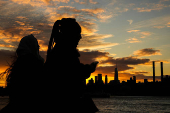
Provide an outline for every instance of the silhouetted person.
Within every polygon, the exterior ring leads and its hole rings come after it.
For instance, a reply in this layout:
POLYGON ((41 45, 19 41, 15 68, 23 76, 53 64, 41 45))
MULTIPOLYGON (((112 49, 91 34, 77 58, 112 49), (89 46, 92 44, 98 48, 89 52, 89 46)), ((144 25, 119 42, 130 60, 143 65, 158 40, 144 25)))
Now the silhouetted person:
POLYGON ((39 81, 40 81, 41 75, 42 70, 44 62, 43 58, 39 55, 39 46, 36 38, 32 35, 29 35, 22 38, 16 51, 16 60, 11 66, 9 69, 9 73, 7 81, 7 88, 9 92, 9 104, 4 108, 0 111, 0 113, 14 113, 37 112, 41 109, 38 108, 41 102, 40 103, 41 97, 41 93, 40 89, 41 85, 39 81))
POLYGON ((89 65, 85 65, 81 63, 80 63, 79 59, 80 55, 77 49, 77 47, 78 43, 81 38, 81 28, 75 19, 68 18, 64 18, 61 20, 57 20, 54 25, 53 28, 49 44, 48 52, 47 53, 47 57, 45 65, 46 75, 48 75, 47 79, 46 80, 48 84, 47 85, 48 93, 47 95, 49 96, 47 101, 49 103, 48 110, 54 111, 52 112, 58 111, 62 113, 93 113, 98 110, 97 109, 92 100, 88 98, 87 100, 83 102, 81 101, 85 99, 80 99, 82 95, 82 90, 83 88, 81 84, 85 79, 89 78, 91 73, 95 71, 97 63, 98 62, 93 62, 93 63, 89 65), (54 47, 52 46, 55 45, 54 47))

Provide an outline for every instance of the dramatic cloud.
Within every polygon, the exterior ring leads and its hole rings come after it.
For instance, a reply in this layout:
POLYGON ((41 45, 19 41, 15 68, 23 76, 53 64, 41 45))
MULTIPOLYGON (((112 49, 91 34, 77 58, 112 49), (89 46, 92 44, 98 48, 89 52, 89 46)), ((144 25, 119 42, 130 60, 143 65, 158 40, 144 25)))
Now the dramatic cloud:
MULTIPOLYGON (((131 56, 127 57, 117 58, 111 57, 109 53, 108 52, 92 51, 84 51, 80 52, 81 55, 80 60, 84 63, 91 63, 91 62, 96 60, 100 60, 99 62, 102 67, 102 64, 109 64, 113 66, 115 66, 117 64, 121 66, 122 64, 122 66, 124 65, 128 66, 129 65, 135 65, 144 64, 150 62, 150 59, 142 59, 131 56), (92 60, 89 60, 90 59, 92 60)), ((123 71, 125 70, 123 69, 119 69, 123 71)), ((106 67, 108 66, 103 66, 106 67)))
POLYGON ((118 63, 116 64, 129 65, 133 65, 144 64, 150 61, 150 59, 141 59, 131 56, 130 57, 126 57, 114 59, 113 59, 107 61, 114 64, 118 63))
MULTIPOLYGON (((140 78, 144 79, 148 72, 138 72, 135 69, 140 65, 148 65, 151 61, 148 57, 142 59, 141 56, 161 55, 160 50, 156 50, 152 48, 148 48, 141 50, 136 51, 132 54, 135 56, 128 56, 126 52, 120 55, 125 55, 118 58, 120 53, 115 53, 103 52, 107 50, 111 51, 116 48, 119 52, 119 49, 124 47, 121 41, 125 41, 129 43, 138 43, 143 42, 140 46, 145 46, 144 42, 142 38, 146 38, 151 39, 151 36, 155 30, 164 28, 165 29, 169 29, 170 25, 170 17, 168 13, 161 11, 168 10, 170 0, 158 0, 156 1, 150 0, 146 3, 147 2, 139 1, 131 2, 124 0, 106 0, 108 1, 96 0, 0 0, 0 20, 2 24, 0 26, 0 62, 1 60, 0 69, 1 72, 6 69, 8 65, 7 61, 11 62, 13 60, 9 57, 6 57, 12 55, 17 47, 19 42, 21 38, 27 35, 32 34, 37 38, 40 46, 40 53, 43 58, 46 58, 46 52, 48 45, 49 40, 51 33, 52 27, 55 21, 64 18, 75 18, 80 25, 82 29, 82 38, 79 43, 78 48, 81 54, 80 61, 86 64, 87 63, 89 64, 94 61, 99 61, 98 67, 95 73, 103 73, 113 77, 114 75, 114 69, 117 63, 120 74, 120 79, 123 78, 129 79, 129 77, 134 75, 140 78), (146 19, 144 15, 149 13, 144 13, 140 19, 134 18, 130 14, 140 14, 137 12, 155 12, 160 10, 159 14, 153 15, 152 18, 146 19), (123 24, 128 24, 129 29, 125 28, 123 24), (165 16, 158 17, 157 15, 163 15, 165 16), (117 54, 114 59, 113 54, 117 54), (127 36, 125 37, 121 36, 124 34, 127 36), (132 72, 134 69, 136 72, 132 72), (116 38, 121 37, 123 38, 116 38)), ((157 36, 160 36, 159 32, 157 36)))
POLYGON ((89 64, 97 60, 96 59, 96 58, 107 57, 108 58, 109 53, 107 52, 93 51, 87 50, 83 50, 85 51, 80 51, 80 60, 82 63, 86 63, 89 64))
POLYGON ((145 56, 159 55, 163 55, 160 53, 160 50, 156 50, 153 48, 147 48, 139 50, 138 50, 133 53, 135 55, 140 57, 145 56))
POLYGON ((96 74, 100 73, 104 75, 102 76, 107 75, 110 77, 114 77, 115 67, 116 69, 116 63, 119 71, 119 79, 124 80, 126 80, 133 76, 137 76, 137 79, 144 80, 142 79, 149 78, 144 75, 149 73, 150 72, 142 71, 130 71, 133 70, 138 65, 144 65, 150 63, 150 59, 143 59, 131 56, 128 57, 116 58, 110 56, 110 53, 106 52, 96 51, 91 51, 88 50, 84 51, 80 51, 81 56, 80 57, 80 61, 85 64, 90 64, 90 63, 95 61, 99 61, 98 67, 93 75, 98 75, 96 74))
MULTIPOLYGON (((1 24, 0 29, 0 38, 4 45, 11 45, 11 46, 16 48, 21 38, 25 36, 30 34, 34 34, 35 36, 41 33, 42 35, 46 36, 48 35, 44 35, 42 31, 45 30, 49 29, 46 19, 48 18, 43 17, 43 14, 39 12, 33 7, 29 5, 25 5, 12 3, 7 3, 0 7, 0 17, 1 15, 0 21, 4 24, 1 24), (47 27, 46 28, 38 26, 42 23, 44 24, 42 25, 47 27)), ((42 40, 43 36, 41 36, 37 38, 42 40)), ((48 32, 44 34, 46 34, 50 33, 50 31, 46 31, 48 32)))
MULTIPOLYGON (((37 38, 39 42, 41 47, 40 50, 42 51, 46 51, 53 23, 57 20, 63 18, 76 18, 82 29, 82 35, 83 39, 81 41, 79 45, 79 49, 83 50, 84 49, 98 49, 109 48, 113 46, 118 45, 118 43, 105 42, 104 39, 107 38, 112 38, 113 36, 114 35, 106 34, 100 34, 96 33, 97 31, 97 24, 96 24, 94 19, 98 19, 100 21, 106 21, 106 18, 104 18, 100 15, 105 15, 109 20, 109 15, 107 17, 106 13, 106 10, 101 8, 96 8, 92 9, 88 8, 77 9, 77 8, 69 5, 70 0, 40 0, 36 1, 12 0, 12 3, 11 1, 7 1, 1 2, 1 6, 0 13, 1 18, 0 19, 3 24, 0 27, 0 38, 1 42, 0 47, 4 47, 10 49, 14 47, 15 48, 16 48, 21 38, 27 35, 32 34, 37 38), (63 6, 59 6, 60 2, 68 4, 68 5, 63 6), (52 3, 54 3, 52 2, 57 3, 55 8, 52 4, 52 3)), ((97 4, 93 0, 89 0, 90 5, 91 4, 97 4)))

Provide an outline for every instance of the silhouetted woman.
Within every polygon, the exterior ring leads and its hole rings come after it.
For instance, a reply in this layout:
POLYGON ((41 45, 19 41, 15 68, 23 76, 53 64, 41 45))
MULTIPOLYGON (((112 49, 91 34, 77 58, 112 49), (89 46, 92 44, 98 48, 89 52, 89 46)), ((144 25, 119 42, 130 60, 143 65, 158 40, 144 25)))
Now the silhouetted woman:
POLYGON ((0 111, 0 113, 11 113, 9 112, 17 113, 32 112, 32 111, 36 112, 40 110, 39 108, 38 108, 40 104, 40 92, 41 87, 40 80, 42 74, 41 74, 43 66, 44 61, 42 57, 39 54, 39 46, 36 38, 32 35, 28 35, 28 36, 23 37, 20 42, 17 50, 16 51, 16 60, 11 66, 9 69, 9 74, 7 80, 7 88, 9 92, 9 104, 4 108, 0 111))
POLYGON ((48 92, 48 96, 49 110, 53 111, 58 111, 64 113, 72 113, 70 112, 79 113, 93 113, 98 110, 91 99, 88 104, 91 106, 83 106, 86 104, 81 102, 81 92, 83 88, 81 84, 85 79, 89 78, 91 73, 95 71, 97 63, 98 62, 93 62, 93 63, 89 65, 85 65, 81 63, 80 63, 79 59, 80 55, 77 49, 77 46, 81 37, 81 28, 75 19, 68 18, 64 18, 61 20, 57 20, 54 25, 53 28, 49 44, 45 66, 47 78, 46 81, 48 81, 48 92), (89 108, 84 108, 87 107, 89 108))

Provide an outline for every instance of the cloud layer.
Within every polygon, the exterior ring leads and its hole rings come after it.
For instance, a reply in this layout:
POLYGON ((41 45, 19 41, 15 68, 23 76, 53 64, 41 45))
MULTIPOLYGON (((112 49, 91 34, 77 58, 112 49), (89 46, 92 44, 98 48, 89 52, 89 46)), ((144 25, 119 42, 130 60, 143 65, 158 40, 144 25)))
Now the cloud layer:
POLYGON ((139 65, 146 65, 150 64, 151 60, 148 56, 159 55, 163 54, 159 49, 149 48, 144 47, 144 40, 149 40, 153 35, 155 30, 165 29, 170 27, 170 18, 169 14, 165 14, 160 11, 167 10, 170 6, 170 0, 148 0, 148 2, 142 1, 110 0, 105 1, 97 0, 0 0, 0 20, 2 24, 0 26, 0 61, 2 62, 0 65, 0 69, 3 70, 7 67, 8 63, 5 60, 9 61, 13 60, 6 56, 12 55, 17 47, 19 42, 21 38, 27 35, 32 34, 37 38, 40 45, 40 53, 45 59, 47 47, 53 24, 56 20, 64 18, 75 18, 80 25, 82 29, 82 38, 78 46, 81 55, 80 60, 84 63, 90 63, 94 61, 100 61, 99 66, 96 71, 96 73, 103 73, 109 76, 113 77, 115 66, 117 63, 120 74, 121 79, 125 80, 132 76, 137 76, 138 79, 142 79, 146 78, 151 79, 151 76, 147 76, 149 72, 141 70, 136 72, 135 68, 139 65), (114 46, 118 46, 117 50, 127 44, 133 44, 131 43, 143 44, 142 49, 137 48, 127 55, 120 57, 113 57, 113 55, 118 53, 114 53, 104 52, 107 50, 112 51, 114 46), (141 18, 130 16, 133 11, 133 14, 141 15, 148 14, 153 12, 161 12, 160 16, 148 16, 147 20, 146 18, 141 18), (121 29, 119 30, 120 36, 123 35, 122 38, 117 38, 118 33, 114 33, 111 29, 118 31, 117 29, 121 29), (120 20, 120 23, 117 23, 112 26, 111 22, 119 22, 116 20, 120 20), (113 42, 112 39, 116 38, 118 42, 113 42), (107 25, 107 30, 102 28, 103 26, 107 25), (129 43, 124 44, 120 41, 125 41, 129 43), (134 55, 129 57, 129 54, 134 55))
POLYGON ((94 19, 98 19, 99 21, 103 21, 107 20, 101 15, 104 15, 108 17, 110 16, 105 14, 108 12, 104 9, 102 8, 85 8, 79 9, 73 6, 70 6, 70 2, 72 5, 73 3, 88 4, 88 3, 92 5, 96 4, 98 3, 91 0, 82 2, 78 0, 74 0, 76 1, 72 2, 69 0, 39 0, 35 1, 15 0, 11 0, 6 1, 1 1, 0 4, 1 8, 0 10, 0 14, 1 18, 0 19, 3 24, 3 25, 0 26, 0 38, 1 42, 0 46, 5 48, 9 48, 9 49, 14 47, 16 48, 20 39, 26 35, 33 34, 39 40, 41 48, 41 51, 45 51, 47 48, 47 46, 51 31, 53 23, 57 20, 63 18, 76 18, 76 19, 81 26, 82 28, 82 36, 83 38, 80 43, 79 46, 80 49, 100 49, 110 47, 117 45, 119 44, 117 43, 105 42, 104 39, 107 38, 113 38, 113 35, 109 34, 100 34, 96 33, 97 31, 97 24, 96 24, 94 19), (63 3, 66 5, 61 5, 63 3))
POLYGON ((159 11, 165 8, 170 7, 170 5, 167 5, 167 2, 169 2, 169 0, 161 0, 157 3, 141 3, 142 7, 138 7, 133 9, 136 10, 139 12, 148 12, 155 11, 159 11))

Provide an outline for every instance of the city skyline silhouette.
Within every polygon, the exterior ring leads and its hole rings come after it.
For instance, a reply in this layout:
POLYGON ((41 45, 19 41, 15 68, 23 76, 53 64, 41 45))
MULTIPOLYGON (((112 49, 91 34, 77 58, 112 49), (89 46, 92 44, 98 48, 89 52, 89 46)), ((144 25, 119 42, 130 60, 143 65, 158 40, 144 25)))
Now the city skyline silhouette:
MULTIPOLYGON (((17 1, 3 0, 0 4, 1 7, 0 12, 1 19, 0 32, 0 37, 1 41, 0 46, 0 73, 5 71, 8 67, 8 62, 10 65, 11 61, 10 55, 12 56, 19 43, 19 41, 22 37, 33 34, 40 44, 40 55, 46 60, 46 53, 51 30, 54 22, 63 18, 75 18, 82 28, 82 36, 83 38, 80 42, 78 48, 81 55, 80 61, 83 63, 88 63, 92 61, 99 61, 98 69, 92 75, 93 80, 98 73, 102 73, 104 75, 108 75, 108 81, 113 80, 114 78, 114 69, 117 62, 119 69, 119 81, 127 81, 132 76, 136 76, 137 80, 143 82, 144 79, 148 79, 148 81, 152 81, 152 61, 155 61, 155 71, 156 80, 161 80, 156 77, 160 75, 159 62, 164 62, 164 75, 169 75, 170 60, 169 59, 169 29, 170 23, 169 8, 170 1, 166 0, 149 1, 145 3, 144 1, 135 1, 131 0, 129 1, 119 0, 121 1, 114 0, 105 2, 92 0, 83 1, 67 0, 56 1, 52 0, 48 1, 41 0, 32 2, 17 1)), ((0 82, 0 86, 4 86, 5 82, 1 78, 0 82)))
MULTIPOLYGON (((130 102, 134 103, 127 97, 148 97, 143 100, 153 97, 170 97, 170 43, 169 39, 170 35, 170 0, 109 0, 105 1, 99 0, 13 0, 1 0, 0 3, 0 67, 0 96, 0 100, 9 100, 5 107, 0 111, 5 112, 16 111, 20 112, 25 110, 39 112, 51 112, 56 111, 56 105, 59 111, 81 113, 93 113, 105 109, 112 112, 115 110, 113 106, 118 105, 121 100, 125 105, 120 107, 119 111, 124 111, 130 102), (94 98, 110 98, 103 101, 98 99, 94 102, 94 98), (129 99, 123 101, 123 96, 129 99), (104 101, 104 106, 100 107, 104 101), (107 107, 110 103, 111 107, 107 107), (116 103, 115 99, 119 100, 116 103)), ((154 105, 158 105, 162 102, 163 110, 167 109, 170 104, 160 100, 159 104, 148 104, 144 103, 140 105, 149 106, 154 111, 154 105)), ((134 105, 133 108, 137 109, 138 107, 134 105)), ((142 111, 146 111, 144 106, 142 111)), ((139 99, 138 103, 143 102, 139 99)), ((151 102, 149 99, 145 101, 151 102)), ((134 111, 131 108, 130 112, 134 111)))

